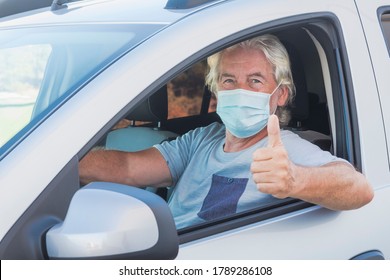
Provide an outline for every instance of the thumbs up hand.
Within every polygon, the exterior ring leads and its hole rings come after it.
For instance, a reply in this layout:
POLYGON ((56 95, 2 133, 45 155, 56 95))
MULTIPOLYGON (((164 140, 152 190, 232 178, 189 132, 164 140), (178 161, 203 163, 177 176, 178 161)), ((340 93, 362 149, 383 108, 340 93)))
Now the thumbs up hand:
POLYGON ((272 195, 278 198, 285 198, 291 196, 294 189, 294 175, 295 165, 289 160, 288 155, 281 140, 279 122, 277 115, 271 115, 268 121, 267 132, 268 130, 268 143, 267 147, 257 149, 253 155, 253 161, 251 165, 251 171, 255 182, 259 191, 272 195))

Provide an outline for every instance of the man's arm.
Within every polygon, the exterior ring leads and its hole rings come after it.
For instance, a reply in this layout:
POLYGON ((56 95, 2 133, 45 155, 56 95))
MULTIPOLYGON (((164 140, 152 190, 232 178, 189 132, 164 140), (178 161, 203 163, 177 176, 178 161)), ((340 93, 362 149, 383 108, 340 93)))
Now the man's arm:
POLYGON ((270 194, 278 198, 294 197, 335 210, 345 210, 358 208, 368 203, 372 200, 374 194, 372 189, 365 177, 351 166, 342 162, 335 162, 319 167, 304 167, 293 164, 289 159, 286 151, 280 138, 280 131, 277 117, 273 116, 269 118, 268 128, 269 144, 267 148, 259 149, 254 153, 251 171, 253 174, 253 178, 258 187, 259 191, 270 194))
POLYGON ((337 163, 331 163, 320 167, 308 168, 299 166, 295 166, 295 181, 293 185, 293 191, 291 195, 306 201, 321 205, 327 208, 335 210, 348 210, 358 208, 368 203, 372 200, 374 194, 371 187, 363 175, 355 170, 352 166, 342 162, 337 163))
POLYGON ((125 184, 139 187, 150 186, 161 187, 170 186, 172 181, 169 169, 165 160, 159 151, 155 148, 152 148, 137 152, 125 152, 110 150, 94 150, 88 153, 79 163, 79 169, 80 181, 84 184, 94 181, 104 181, 125 184))

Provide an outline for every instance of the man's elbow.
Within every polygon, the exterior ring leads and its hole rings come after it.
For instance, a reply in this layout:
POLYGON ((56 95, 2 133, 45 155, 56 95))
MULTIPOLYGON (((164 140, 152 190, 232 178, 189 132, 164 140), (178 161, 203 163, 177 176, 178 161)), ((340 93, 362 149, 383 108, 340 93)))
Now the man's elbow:
POLYGON ((363 202, 362 206, 367 204, 371 202, 373 200, 374 196, 374 191, 370 184, 368 182, 367 184, 366 191, 364 196, 363 198, 363 202))
POLYGON ((361 178, 359 186, 357 187, 359 191, 359 195, 357 195, 357 198, 359 198, 357 201, 356 209, 364 206, 365 205, 366 205, 372 201, 374 197, 374 191, 372 187, 366 179, 362 174, 359 175, 363 178, 361 178))

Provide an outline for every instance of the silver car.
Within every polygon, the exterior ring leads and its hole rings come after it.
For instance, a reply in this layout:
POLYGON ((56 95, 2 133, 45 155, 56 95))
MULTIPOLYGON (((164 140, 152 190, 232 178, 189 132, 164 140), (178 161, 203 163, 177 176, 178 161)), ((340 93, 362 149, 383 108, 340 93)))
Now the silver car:
POLYGON ((301 0, 201 0, 197 1, 153 0, 93 0, 89 1, 56 1, 49 7, 0 19, 0 259, 330 259, 390 259, 390 222, 386 217, 390 210, 390 103, 388 70, 390 66, 390 0, 325 0, 321 1, 301 0), (375 200, 360 209, 351 211, 333 211, 292 198, 277 200, 248 211, 185 228, 176 228, 167 203, 171 190, 140 189, 108 182, 94 182, 86 186, 79 185, 78 162, 90 149, 140 150, 181 135, 192 129, 220 120, 215 112, 215 99, 204 85, 205 59, 211 54, 237 42, 263 33, 272 33, 282 41, 290 55, 297 92, 289 129, 322 148, 349 161, 368 178, 375 191, 375 200))

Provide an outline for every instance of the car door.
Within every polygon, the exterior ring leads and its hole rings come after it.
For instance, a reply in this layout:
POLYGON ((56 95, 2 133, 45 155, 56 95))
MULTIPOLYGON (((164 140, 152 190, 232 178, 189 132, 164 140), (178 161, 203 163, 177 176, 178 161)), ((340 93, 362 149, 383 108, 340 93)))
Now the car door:
MULTIPOLYGON (((89 129, 91 125, 98 124, 100 130, 104 123, 121 109, 116 108, 114 114, 106 108, 88 108, 100 94, 96 91, 102 84, 100 102, 108 102, 115 108, 116 98, 111 102, 110 97, 103 88, 111 84, 110 80, 118 78, 118 72, 112 70, 110 78, 101 84, 89 82, 125 53, 130 48, 144 38, 145 34, 149 34, 161 28, 161 24, 142 26, 112 26, 103 24, 98 26, 50 25, 11 28, 9 32, 5 27, 2 31, 6 36, 1 37, 2 75, 2 97, 4 88, 8 86, 11 97, 15 96, 24 101, 28 101, 26 106, 15 106, 6 99, 1 101, 3 105, 1 111, 2 117, 14 115, 7 110, 14 107, 26 107, 29 111, 15 130, 5 129, 1 139, 0 184, 1 214, 0 233, 1 237, 0 254, 3 259, 41 259, 47 257, 41 238, 49 228, 63 220, 67 212, 71 198, 80 187, 78 175, 78 158, 77 154, 96 133, 89 129), (87 84, 93 88, 90 97, 86 97, 83 93, 87 84), (81 134, 92 132, 87 141, 81 134), (89 116, 91 124, 81 123, 89 116), (93 34, 92 38, 81 34, 93 34), (31 95, 31 87, 36 90, 31 95), (92 45, 95 51, 91 52, 92 45)), ((120 95, 132 99, 133 95, 123 94, 123 86, 126 82, 121 81, 112 92, 122 91, 120 95)), ((13 119, 2 118, 2 123, 15 129, 13 119)), ((121 103, 119 98, 120 107, 129 102, 121 103)))
MULTIPOLYGON (((261 14, 256 25, 250 11, 245 9, 246 20, 240 19, 238 15, 225 11, 221 17, 213 17, 221 22, 226 22, 228 17, 235 17, 235 24, 251 22, 251 32, 278 32, 280 25, 287 29, 295 23, 306 31, 312 39, 319 57, 322 73, 323 86, 328 107, 334 153, 350 161, 367 176, 377 193, 376 197, 371 204, 358 210, 341 212, 333 211, 317 206, 305 205, 300 202, 294 202, 269 208, 260 209, 249 214, 201 226, 179 230, 179 236, 181 243, 178 258, 183 259, 310 259, 325 259, 376 258, 387 256, 389 251, 384 232, 388 232, 388 225, 383 224, 375 212, 387 211, 386 201, 389 195, 388 160, 386 154, 386 145, 379 100, 375 92, 376 87, 369 54, 357 10, 353 1, 335 2, 327 1, 325 5, 307 1, 295 2, 293 6, 276 1, 271 3, 261 3, 261 14), (375 232, 376 238, 366 238, 375 232), (371 93, 369 98, 367 92, 371 93)), ((314 90, 319 82, 313 80, 308 82, 314 90)))

